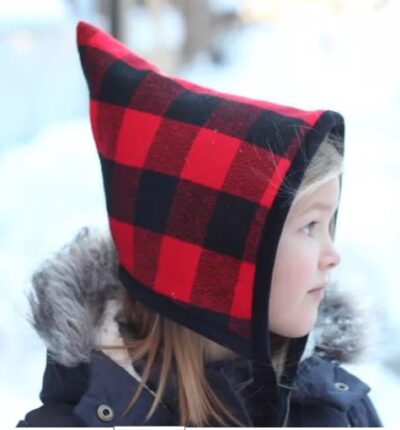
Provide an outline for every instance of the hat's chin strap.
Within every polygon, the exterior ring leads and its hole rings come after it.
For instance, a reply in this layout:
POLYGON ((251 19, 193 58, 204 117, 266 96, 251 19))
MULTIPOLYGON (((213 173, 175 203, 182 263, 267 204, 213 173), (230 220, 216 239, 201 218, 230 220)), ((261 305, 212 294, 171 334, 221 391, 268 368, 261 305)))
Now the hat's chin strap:
POLYGON ((304 350, 307 341, 308 335, 298 338, 290 340, 283 373, 278 384, 276 374, 270 361, 262 363, 258 361, 253 362, 253 376, 254 380, 250 396, 249 403, 251 405, 253 422, 255 427, 279 427, 286 426, 288 421, 288 415, 290 404, 290 397, 299 362, 304 350))
POLYGON ((276 380, 275 373, 270 366, 262 365, 258 363, 253 363, 253 375, 254 381, 249 400, 251 407, 251 412, 253 423, 255 427, 281 427, 284 421, 286 410, 286 397, 288 390, 283 389, 277 384, 276 380))

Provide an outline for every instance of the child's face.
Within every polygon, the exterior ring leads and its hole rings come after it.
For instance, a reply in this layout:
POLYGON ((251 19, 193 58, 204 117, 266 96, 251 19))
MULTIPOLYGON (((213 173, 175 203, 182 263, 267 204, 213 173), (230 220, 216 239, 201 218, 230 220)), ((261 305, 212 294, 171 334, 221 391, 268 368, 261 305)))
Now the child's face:
POLYGON ((339 264, 340 256, 333 245, 330 226, 337 207, 339 195, 339 178, 334 178, 320 187, 311 194, 299 200, 292 205, 285 223, 278 247, 275 262, 272 279, 270 302, 269 327, 272 332, 287 337, 301 337, 309 332, 316 321, 318 306, 323 296, 323 291, 315 292, 310 292, 311 290, 326 284, 329 271, 339 264), (317 205, 324 205, 328 208, 321 208, 317 205))

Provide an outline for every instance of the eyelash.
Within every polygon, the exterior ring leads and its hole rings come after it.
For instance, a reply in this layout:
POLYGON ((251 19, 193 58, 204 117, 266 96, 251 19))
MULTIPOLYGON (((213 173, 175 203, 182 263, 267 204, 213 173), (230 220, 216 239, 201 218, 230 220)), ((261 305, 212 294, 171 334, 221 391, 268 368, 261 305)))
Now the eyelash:
MULTIPOLYGON (((305 225, 302 229, 303 232, 306 228, 310 228, 310 233, 305 233, 306 235, 311 236, 312 236, 312 231, 316 225, 317 225, 321 222, 314 220, 305 225)), ((333 227, 333 219, 331 219, 329 226, 329 231, 332 237, 333 227)))
MULTIPOLYGON (((312 229, 318 224, 320 223, 317 221, 312 221, 306 225, 302 228, 303 232, 307 227, 313 226, 310 228, 312 229)), ((311 236, 311 234, 307 233, 305 233, 309 236, 311 236)))

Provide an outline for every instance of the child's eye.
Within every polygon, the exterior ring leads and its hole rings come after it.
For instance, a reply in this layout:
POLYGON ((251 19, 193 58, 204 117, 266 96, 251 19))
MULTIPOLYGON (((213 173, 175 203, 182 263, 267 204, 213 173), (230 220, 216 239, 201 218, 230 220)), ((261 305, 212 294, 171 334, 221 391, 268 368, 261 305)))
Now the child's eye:
POLYGON ((312 221, 302 228, 302 231, 306 233, 307 235, 311 236, 314 229, 314 227, 319 223, 316 221, 312 221))

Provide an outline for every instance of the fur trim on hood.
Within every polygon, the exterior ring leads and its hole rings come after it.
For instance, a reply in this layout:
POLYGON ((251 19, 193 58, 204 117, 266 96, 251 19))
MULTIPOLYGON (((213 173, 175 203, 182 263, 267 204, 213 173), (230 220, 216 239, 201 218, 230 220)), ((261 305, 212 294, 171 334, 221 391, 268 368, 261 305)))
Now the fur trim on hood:
MULTIPOLYGON (((120 316, 124 287, 118 278, 118 266, 117 255, 111 238, 86 227, 78 233, 74 239, 42 264, 32 276, 32 287, 28 297, 31 308, 30 322, 46 344, 50 356, 60 364, 71 367, 90 360, 92 350, 101 349, 101 345, 114 345, 123 343, 119 330, 118 320, 120 316)), ((353 297, 340 293, 331 285, 320 306, 317 322, 309 337, 308 343, 302 359, 315 353, 343 363, 355 362, 367 349, 366 339, 369 332, 368 317, 356 306, 353 297)), ((135 377, 135 373, 125 350, 102 350, 135 377)))

